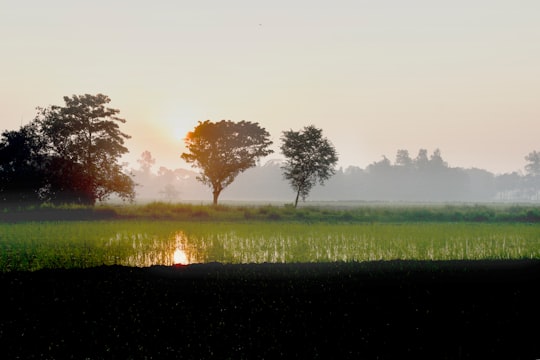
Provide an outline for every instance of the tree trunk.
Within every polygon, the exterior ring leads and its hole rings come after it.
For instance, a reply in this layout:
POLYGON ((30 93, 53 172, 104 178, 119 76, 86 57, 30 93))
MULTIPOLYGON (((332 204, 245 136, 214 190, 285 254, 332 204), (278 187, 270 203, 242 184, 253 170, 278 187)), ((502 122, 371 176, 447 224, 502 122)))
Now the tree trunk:
POLYGON ((295 201, 294 207, 297 208, 298 200, 299 200, 300 190, 298 190, 295 201))
POLYGON ((221 191, 218 191, 214 190, 213 193, 213 204, 215 207, 218 203, 218 199, 220 192, 221 191))

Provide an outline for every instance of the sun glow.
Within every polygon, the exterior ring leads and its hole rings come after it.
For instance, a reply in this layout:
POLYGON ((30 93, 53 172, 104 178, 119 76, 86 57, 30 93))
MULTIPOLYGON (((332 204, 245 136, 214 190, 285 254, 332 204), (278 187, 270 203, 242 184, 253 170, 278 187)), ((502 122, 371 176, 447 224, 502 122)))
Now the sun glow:
POLYGON ((185 252, 183 249, 177 248, 174 253, 173 256, 173 261, 175 265, 185 265, 189 264, 189 261, 185 252))

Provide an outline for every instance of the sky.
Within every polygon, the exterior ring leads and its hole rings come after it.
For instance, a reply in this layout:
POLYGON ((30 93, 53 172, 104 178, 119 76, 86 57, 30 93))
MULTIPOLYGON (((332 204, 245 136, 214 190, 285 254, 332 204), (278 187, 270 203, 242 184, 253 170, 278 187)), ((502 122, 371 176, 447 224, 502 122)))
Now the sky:
POLYGON ((120 110, 120 116, 128 120, 120 129, 133 137, 125 144, 131 152, 122 159, 135 168, 142 151, 149 150, 160 166, 190 168, 179 157, 184 150, 183 137, 202 120, 256 121, 272 135, 274 153, 262 161, 283 158, 279 151, 281 131, 316 125, 335 146, 342 166, 364 167, 387 156, 392 162, 398 149, 407 149, 414 158, 421 147, 432 153, 437 147, 451 167, 484 168, 497 174, 523 170, 526 155, 540 147, 540 0, 377 0, 316 0, 144 1, 0 0, 0 130, 15 130, 34 119, 37 106, 64 105, 63 96, 103 93, 111 98, 109 106, 120 110))

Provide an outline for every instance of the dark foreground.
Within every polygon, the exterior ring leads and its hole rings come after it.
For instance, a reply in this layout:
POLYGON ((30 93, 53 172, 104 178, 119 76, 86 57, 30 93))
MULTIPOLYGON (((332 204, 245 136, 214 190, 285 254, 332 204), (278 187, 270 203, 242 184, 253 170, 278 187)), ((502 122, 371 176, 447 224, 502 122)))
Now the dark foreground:
POLYGON ((358 264, 223 265, 217 264, 146 268, 105 267, 82 270, 48 270, 31 273, 0 273, 1 304, 0 311, 0 358, 145 359, 188 358, 203 359, 348 358, 371 359, 536 359, 540 358, 540 298, 536 291, 540 284, 540 262, 381 262, 358 264))

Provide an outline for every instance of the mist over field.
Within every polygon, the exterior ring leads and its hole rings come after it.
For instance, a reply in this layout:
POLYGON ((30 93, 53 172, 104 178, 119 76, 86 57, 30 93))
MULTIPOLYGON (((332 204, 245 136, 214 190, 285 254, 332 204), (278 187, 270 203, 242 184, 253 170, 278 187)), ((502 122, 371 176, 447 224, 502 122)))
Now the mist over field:
MULTIPOLYGON (((400 150, 394 162, 385 157, 364 168, 353 166, 337 169, 336 173, 322 186, 316 184, 306 201, 370 201, 403 202, 519 202, 539 201, 535 179, 520 172, 501 174, 495 174, 484 169, 452 167, 447 164, 438 150, 429 155, 426 150, 421 149, 418 156, 414 159, 403 157, 404 151, 400 150)), ((182 168, 170 169, 155 163, 143 165, 139 160, 141 167, 131 170, 136 184, 136 202, 157 201, 210 201, 212 196, 210 188, 203 185, 196 179, 198 174, 195 170, 182 168)), ((278 159, 270 159, 240 174, 231 185, 222 192, 222 201, 282 202, 291 203, 294 199, 295 193, 284 178, 282 169, 283 161, 278 159)))

